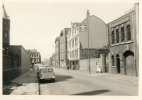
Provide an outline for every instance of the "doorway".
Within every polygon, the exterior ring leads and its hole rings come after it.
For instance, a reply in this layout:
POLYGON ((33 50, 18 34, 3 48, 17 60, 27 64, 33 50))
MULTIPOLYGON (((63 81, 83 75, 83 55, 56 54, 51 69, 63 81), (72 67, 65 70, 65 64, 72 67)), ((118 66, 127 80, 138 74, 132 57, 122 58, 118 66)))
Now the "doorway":
POLYGON ((116 63, 117 69, 117 73, 120 73, 121 72, 120 65, 120 58, 118 53, 116 56, 116 63))
POLYGON ((125 67, 125 74, 128 75, 136 76, 137 73, 136 72, 137 70, 135 66, 134 55, 135 54, 131 51, 127 51, 124 53, 124 57, 125 61, 124 59, 125 63, 124 61, 125 65, 124 69, 125 67))

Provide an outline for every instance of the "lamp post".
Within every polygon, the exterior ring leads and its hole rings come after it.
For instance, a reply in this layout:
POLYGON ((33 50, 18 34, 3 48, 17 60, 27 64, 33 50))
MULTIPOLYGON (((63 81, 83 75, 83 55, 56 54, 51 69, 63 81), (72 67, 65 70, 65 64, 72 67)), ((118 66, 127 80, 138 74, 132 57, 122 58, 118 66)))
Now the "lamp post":
POLYGON ((87 27, 88 39, 88 66, 89 74, 91 74, 90 59, 90 51, 89 48, 90 50, 89 43, 89 18, 90 14, 88 9, 87 11, 87 27))

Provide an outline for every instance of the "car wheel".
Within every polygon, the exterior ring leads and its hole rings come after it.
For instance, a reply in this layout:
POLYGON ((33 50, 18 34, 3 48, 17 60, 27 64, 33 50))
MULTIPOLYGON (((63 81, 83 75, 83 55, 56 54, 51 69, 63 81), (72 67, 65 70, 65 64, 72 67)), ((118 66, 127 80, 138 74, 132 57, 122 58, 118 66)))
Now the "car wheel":
POLYGON ((42 81, 39 77, 38 80, 40 84, 42 81))
POLYGON ((55 79, 52 79, 52 82, 55 82, 55 79))

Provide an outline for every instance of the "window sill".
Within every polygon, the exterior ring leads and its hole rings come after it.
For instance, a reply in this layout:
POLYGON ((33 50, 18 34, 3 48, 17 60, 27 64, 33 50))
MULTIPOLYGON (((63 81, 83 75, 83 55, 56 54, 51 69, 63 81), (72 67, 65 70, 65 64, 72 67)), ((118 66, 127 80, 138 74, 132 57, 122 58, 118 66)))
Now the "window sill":
POLYGON ((111 45, 110 44, 111 47, 116 46, 122 45, 126 44, 133 43, 133 41, 126 41, 128 42, 123 42, 111 45))

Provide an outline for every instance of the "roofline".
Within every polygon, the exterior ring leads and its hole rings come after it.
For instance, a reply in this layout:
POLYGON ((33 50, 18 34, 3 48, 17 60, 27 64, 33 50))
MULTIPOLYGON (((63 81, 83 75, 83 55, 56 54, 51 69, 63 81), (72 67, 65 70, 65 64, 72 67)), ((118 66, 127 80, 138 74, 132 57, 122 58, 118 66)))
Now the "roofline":
MULTIPOLYGON (((92 15, 88 17, 93 17, 93 16, 100 20, 105 24, 106 24, 102 19, 94 15, 92 15)), ((81 24, 86 20, 88 19, 86 17, 81 23, 81 24)))
POLYGON ((128 12, 119 17, 112 21, 111 21, 108 23, 106 24, 108 25, 122 18, 135 11, 135 7, 134 7, 130 9, 129 8, 128 12))
POLYGON ((21 45, 10 45, 12 48, 12 46, 15 47, 20 47, 24 49, 28 54, 29 52, 21 45))

